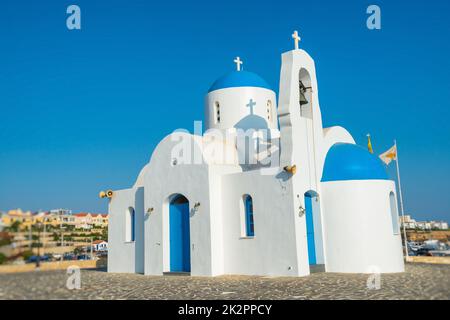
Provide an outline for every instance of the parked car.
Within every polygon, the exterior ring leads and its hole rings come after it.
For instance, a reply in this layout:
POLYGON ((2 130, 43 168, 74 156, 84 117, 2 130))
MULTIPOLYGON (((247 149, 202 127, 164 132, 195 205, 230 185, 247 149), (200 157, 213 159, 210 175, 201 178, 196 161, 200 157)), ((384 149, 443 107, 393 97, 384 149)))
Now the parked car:
POLYGON ((62 254, 53 254, 53 261, 60 261, 63 256, 62 254))
POLYGON ((89 255, 85 254, 82 254, 77 256, 77 260, 89 260, 91 259, 89 255))
MULTIPOLYGON (((36 263, 38 258, 38 256, 34 255, 32 256, 30 256, 26 262, 29 263, 36 263)), ((49 256, 45 255, 39 257, 40 262, 44 262, 49 261, 49 256)))
POLYGON ((97 257, 107 257, 108 255, 108 251, 100 251, 97 253, 97 257))
POLYGON ((416 251, 416 255, 419 256, 432 256, 430 252, 429 253, 429 249, 425 248, 420 248, 416 251))
POLYGON ((77 256, 75 254, 71 253, 65 253, 63 256, 63 260, 77 260, 77 256))

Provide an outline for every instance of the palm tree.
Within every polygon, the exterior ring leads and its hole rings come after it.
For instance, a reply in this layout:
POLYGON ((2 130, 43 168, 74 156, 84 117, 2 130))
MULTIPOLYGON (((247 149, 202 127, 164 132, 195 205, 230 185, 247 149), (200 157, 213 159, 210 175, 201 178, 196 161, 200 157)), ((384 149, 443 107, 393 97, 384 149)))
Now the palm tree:
POLYGON ((10 232, 14 232, 14 233, 19 231, 21 223, 20 221, 14 221, 10 226, 5 228, 6 231, 10 232))

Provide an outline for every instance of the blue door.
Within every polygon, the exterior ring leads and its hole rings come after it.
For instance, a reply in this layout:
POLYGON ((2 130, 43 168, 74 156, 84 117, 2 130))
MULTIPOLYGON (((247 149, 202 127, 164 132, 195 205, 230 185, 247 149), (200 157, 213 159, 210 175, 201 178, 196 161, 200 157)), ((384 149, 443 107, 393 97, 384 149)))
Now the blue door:
POLYGON ((315 247, 314 228, 313 214, 312 201, 312 197, 306 193, 305 198, 306 221, 307 233, 307 242, 308 250, 309 264, 312 265, 316 265, 316 251, 315 247))
POLYGON ((190 272, 190 236, 189 213, 189 203, 186 198, 182 197, 176 199, 171 203, 169 212, 170 220, 170 271, 175 272, 190 272))

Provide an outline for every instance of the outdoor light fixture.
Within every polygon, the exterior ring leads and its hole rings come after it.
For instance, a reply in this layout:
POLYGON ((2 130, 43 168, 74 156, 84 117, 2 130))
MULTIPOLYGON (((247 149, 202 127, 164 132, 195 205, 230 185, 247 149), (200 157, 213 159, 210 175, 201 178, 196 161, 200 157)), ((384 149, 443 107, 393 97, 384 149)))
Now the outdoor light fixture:
POLYGON ((305 209, 301 206, 299 208, 299 217, 302 217, 305 213, 305 209))
POLYGON ((197 212, 199 207, 200 207, 200 202, 197 202, 195 203, 193 208, 195 212, 197 212))
POLYGON ((112 198, 112 197, 114 193, 112 190, 108 190, 106 191, 102 191, 99 193, 99 197, 102 198, 112 198))
POLYGON ((285 171, 290 173, 294 175, 295 174, 297 170, 296 165, 291 165, 293 166, 286 166, 283 168, 285 171))
POLYGON ((151 213, 155 210, 154 209, 153 207, 149 208, 148 207, 146 214, 147 212, 147 215, 153 214, 151 213))

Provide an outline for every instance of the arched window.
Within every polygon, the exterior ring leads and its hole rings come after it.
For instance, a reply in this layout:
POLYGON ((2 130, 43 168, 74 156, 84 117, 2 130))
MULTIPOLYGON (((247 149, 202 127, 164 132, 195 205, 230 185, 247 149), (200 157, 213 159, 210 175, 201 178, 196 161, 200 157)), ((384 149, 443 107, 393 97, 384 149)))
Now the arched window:
POLYGON ((397 207, 396 198, 393 192, 390 192, 389 196, 390 206, 390 210, 392 222, 393 232, 395 234, 399 234, 399 219, 397 207))
POLYGON ((215 124, 221 123, 220 122, 220 106, 219 102, 215 102, 214 106, 214 110, 215 124))
POLYGON ((246 237, 253 237, 254 235, 254 225, 253 208, 253 204, 252 197, 249 195, 244 195, 243 197, 245 216, 245 217, 246 237))
POLYGON ((134 242, 135 240, 135 225, 136 223, 135 212, 134 208, 130 207, 129 207, 127 211, 126 218, 126 232, 125 241, 130 242, 134 242))
POLYGON ((267 103, 267 120, 270 121, 271 121, 272 115, 272 104, 271 100, 268 100, 267 103))

